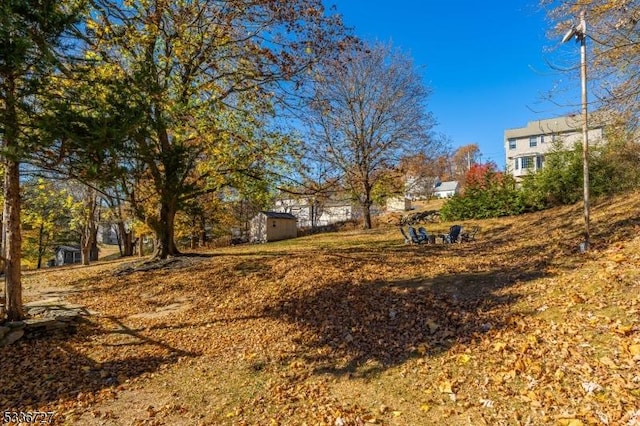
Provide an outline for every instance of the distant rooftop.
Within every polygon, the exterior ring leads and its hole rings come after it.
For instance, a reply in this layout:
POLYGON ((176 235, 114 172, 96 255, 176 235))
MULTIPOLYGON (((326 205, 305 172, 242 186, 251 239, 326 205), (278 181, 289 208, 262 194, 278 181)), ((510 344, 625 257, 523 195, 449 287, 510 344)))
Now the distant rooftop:
MULTIPOLYGON (((529 121, 525 127, 505 129, 505 138, 515 138, 543 134, 557 134, 575 131, 582 128, 582 115, 571 115, 567 116, 530 121, 529 121)), ((592 128, 602 127, 592 121, 593 115, 590 115, 589 127, 592 128)))
POLYGON ((434 189, 437 191, 453 191, 457 189, 458 185, 458 181, 447 181, 443 182, 440 182, 440 183, 436 185, 434 189))
POLYGON ((292 219, 296 220, 295 216, 289 213, 278 212, 270 211, 262 211, 261 213, 265 214, 268 218, 292 219))

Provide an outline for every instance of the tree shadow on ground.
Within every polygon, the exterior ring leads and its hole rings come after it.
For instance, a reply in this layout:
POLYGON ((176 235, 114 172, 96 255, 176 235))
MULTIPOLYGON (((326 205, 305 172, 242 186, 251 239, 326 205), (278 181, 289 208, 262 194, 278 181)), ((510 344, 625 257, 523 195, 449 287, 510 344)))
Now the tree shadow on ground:
POLYGON ((34 338, 24 338, 12 345, 0 348, 0 368, 3 372, 0 390, 0 404, 5 410, 26 411, 46 408, 52 410, 68 401, 77 401, 103 390, 111 389, 143 374, 157 371, 163 366, 176 362, 181 358, 199 355, 175 348, 163 342, 146 337, 138 331, 131 329, 116 319, 112 319, 116 329, 106 329, 91 321, 82 321, 74 334, 62 333, 34 338), (81 350, 83 342, 89 341, 97 335, 111 333, 127 336, 128 341, 118 338, 122 345, 132 345, 118 357, 109 357, 109 361, 101 362, 81 350), (144 345, 150 350, 136 350, 144 345))
MULTIPOLYGON (((292 295, 265 309, 266 315, 293 323, 303 332, 297 342, 298 350, 290 357, 302 359, 313 366, 314 372, 338 375, 369 375, 402 363, 419 355, 436 356, 449 350, 453 345, 466 343, 479 338, 490 330, 508 327, 514 322, 509 307, 521 297, 517 294, 500 291, 513 285, 546 276, 544 260, 528 260, 524 254, 513 253, 519 260, 518 264, 500 266, 489 271, 452 273, 426 277, 417 272, 412 277, 395 280, 371 280, 363 282, 354 282, 347 279, 292 295)), ((461 256, 461 248, 447 252, 449 256, 461 256)))

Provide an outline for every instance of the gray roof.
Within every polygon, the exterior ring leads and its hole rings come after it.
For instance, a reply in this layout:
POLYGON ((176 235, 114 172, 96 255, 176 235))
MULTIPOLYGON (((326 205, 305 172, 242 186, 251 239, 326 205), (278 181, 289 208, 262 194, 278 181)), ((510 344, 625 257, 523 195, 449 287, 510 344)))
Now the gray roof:
MULTIPOLYGON (((560 117, 529 121, 525 127, 508 129, 505 130, 505 138, 519 138, 544 134, 559 134, 578 131, 582 128, 582 115, 570 115, 560 117)), ((590 128, 602 128, 601 124, 597 123, 597 120, 593 120, 593 114, 591 114, 590 128)))
POLYGON ((289 213, 278 212, 270 211, 262 211, 261 213, 263 214, 269 218, 290 219, 296 220, 295 216, 289 213))
POLYGON ((70 252, 79 252, 81 251, 80 247, 75 246, 61 245, 62 246, 57 246, 54 251, 58 251, 62 250, 70 252))
POLYGON ((443 192, 454 191, 457 189, 458 185, 458 181, 444 181, 446 182, 442 182, 434 188, 434 191, 439 192, 443 192))

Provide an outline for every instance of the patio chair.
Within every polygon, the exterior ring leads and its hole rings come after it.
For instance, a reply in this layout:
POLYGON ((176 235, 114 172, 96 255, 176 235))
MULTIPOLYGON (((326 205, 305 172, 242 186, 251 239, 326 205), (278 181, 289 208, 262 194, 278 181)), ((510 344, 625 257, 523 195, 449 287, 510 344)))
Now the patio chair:
POLYGON ((431 243, 431 244, 435 243, 435 235, 432 235, 428 234, 428 233, 424 227, 419 227, 418 230, 418 235, 420 239, 426 243, 431 243))
POLYGON ((451 243, 460 242, 460 235, 462 231, 462 226, 460 225, 454 225, 449 228, 449 232, 450 233, 441 235, 441 237, 443 241, 443 243, 451 243))
POLYGON ((415 227, 411 226, 409 228, 409 235, 411 239, 411 242, 415 244, 419 244, 428 243, 429 241, 428 235, 426 233, 426 229, 425 231, 423 227, 421 232, 417 231, 415 227))

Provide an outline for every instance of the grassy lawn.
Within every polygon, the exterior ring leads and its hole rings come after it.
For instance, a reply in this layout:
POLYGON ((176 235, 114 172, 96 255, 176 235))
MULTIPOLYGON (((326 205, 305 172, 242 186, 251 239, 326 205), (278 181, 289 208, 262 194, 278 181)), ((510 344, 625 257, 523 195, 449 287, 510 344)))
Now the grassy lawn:
MULTIPOLYGON (((482 227, 475 242, 459 245, 405 246, 397 227, 385 226, 369 231, 356 230, 311 236, 276 243, 230 247, 179 259, 162 269, 114 275, 124 261, 27 273, 24 279, 26 299, 41 297, 38 290, 60 288, 68 301, 83 304, 93 311, 72 335, 31 340, 0 349, 0 406, 7 410, 55 411, 55 424, 118 425, 318 425, 384 424, 393 425, 639 424, 640 420, 640 217, 640 194, 594 202, 592 224, 593 251, 582 255, 578 250, 583 226, 580 205, 524 216, 463 223, 482 227)), ((444 233, 451 223, 427 224, 429 233, 444 233)))

